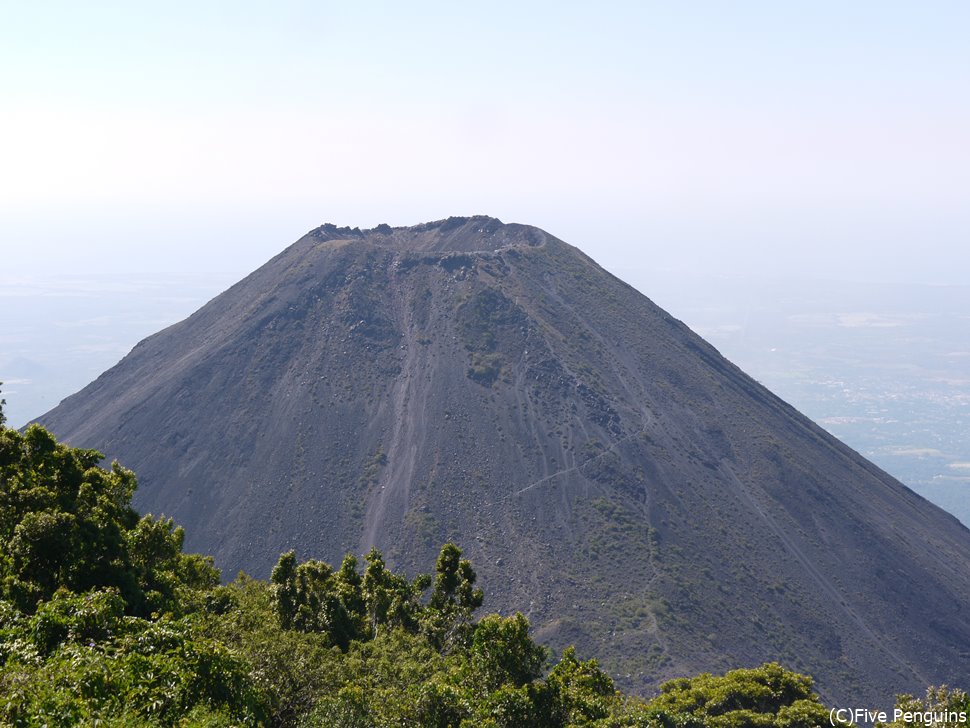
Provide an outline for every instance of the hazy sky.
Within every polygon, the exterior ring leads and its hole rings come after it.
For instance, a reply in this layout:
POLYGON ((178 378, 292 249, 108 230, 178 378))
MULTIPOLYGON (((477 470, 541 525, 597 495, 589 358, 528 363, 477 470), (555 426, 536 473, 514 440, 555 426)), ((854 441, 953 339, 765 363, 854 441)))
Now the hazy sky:
POLYGON ((760 273, 944 282, 970 282, 970 3, 964 2, 536 2, 444 3, 414 2, 61 2, 1 0, 0 10, 0 264, 6 277, 54 272, 251 270, 320 222, 369 227, 385 221, 396 226, 476 212, 537 225, 580 247, 619 274, 638 268, 735 272, 754 265, 760 273))

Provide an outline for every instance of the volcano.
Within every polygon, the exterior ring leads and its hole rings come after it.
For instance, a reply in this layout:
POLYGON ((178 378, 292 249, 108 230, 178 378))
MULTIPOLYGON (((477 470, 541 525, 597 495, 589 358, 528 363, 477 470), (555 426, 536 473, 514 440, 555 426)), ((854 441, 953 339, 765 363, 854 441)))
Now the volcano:
POLYGON ((333 562, 376 545, 397 569, 428 570, 442 542, 456 541, 476 566, 488 609, 526 613, 538 640, 595 657, 628 689, 647 692, 667 678, 775 661, 813 675, 822 698, 848 705, 890 705, 893 694, 966 677, 970 645, 970 530, 835 439, 737 368, 687 327, 574 248, 540 229, 478 216, 400 228, 317 228, 182 322, 141 341, 120 363, 38 420, 73 445, 99 449, 139 474, 136 507, 171 517, 186 528, 186 549, 212 554, 223 571, 265 577, 283 550, 333 562))

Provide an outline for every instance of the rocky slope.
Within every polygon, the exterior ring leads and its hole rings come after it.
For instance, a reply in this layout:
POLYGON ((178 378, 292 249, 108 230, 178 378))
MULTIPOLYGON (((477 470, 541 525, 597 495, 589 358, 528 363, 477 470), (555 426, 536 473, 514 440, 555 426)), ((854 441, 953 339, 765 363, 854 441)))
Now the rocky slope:
POLYGON ((188 549, 212 553, 229 577, 239 568, 264 577, 282 550, 332 560, 378 545, 398 568, 428 567, 442 541, 458 541, 476 565, 494 609, 524 611, 541 639, 557 647, 574 642, 582 655, 596 656, 629 687, 646 691, 668 677, 773 661, 813 674, 824 697, 852 704, 889 704, 892 694, 965 677, 970 644, 970 531, 833 438, 737 369, 691 331, 577 250, 536 228, 472 216, 407 228, 317 228, 186 320, 142 341, 123 361, 39 420, 73 444, 99 448, 139 473, 138 508, 172 516, 186 527, 188 549))

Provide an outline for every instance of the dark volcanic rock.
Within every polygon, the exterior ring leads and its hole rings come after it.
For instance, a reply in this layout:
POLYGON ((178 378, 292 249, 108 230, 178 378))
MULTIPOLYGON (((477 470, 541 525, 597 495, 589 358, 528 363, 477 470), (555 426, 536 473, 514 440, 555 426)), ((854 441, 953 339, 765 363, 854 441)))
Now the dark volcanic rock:
POLYGON ((264 578, 282 550, 334 561, 377 544, 397 567, 428 569, 441 542, 459 542, 478 569, 492 609, 524 611, 542 640, 598 657, 623 685, 645 691, 669 677, 774 661, 815 675, 822 695, 848 705, 885 704, 896 691, 922 691, 927 684, 966 678, 970 642, 970 531, 839 442, 734 367, 691 331, 574 248, 535 228, 474 216, 403 228, 349 229, 326 225, 312 232, 187 319, 143 341, 116 366, 40 420, 71 443, 100 449, 137 471, 141 481, 135 503, 143 510, 172 516, 187 528, 187 548, 213 554, 230 576, 241 568, 264 578))

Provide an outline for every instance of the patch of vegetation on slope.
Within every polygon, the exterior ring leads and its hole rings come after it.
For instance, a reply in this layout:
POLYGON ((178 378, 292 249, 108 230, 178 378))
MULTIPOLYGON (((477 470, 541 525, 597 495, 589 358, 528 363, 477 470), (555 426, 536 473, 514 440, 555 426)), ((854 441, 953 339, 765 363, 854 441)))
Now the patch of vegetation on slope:
POLYGON ((499 337, 508 336, 525 327, 529 321, 524 311, 500 291, 492 288, 483 288, 472 294, 457 307, 456 314, 457 327, 463 343, 469 354, 469 366, 466 375, 474 381, 489 387, 502 375, 503 359, 497 348, 499 337))

